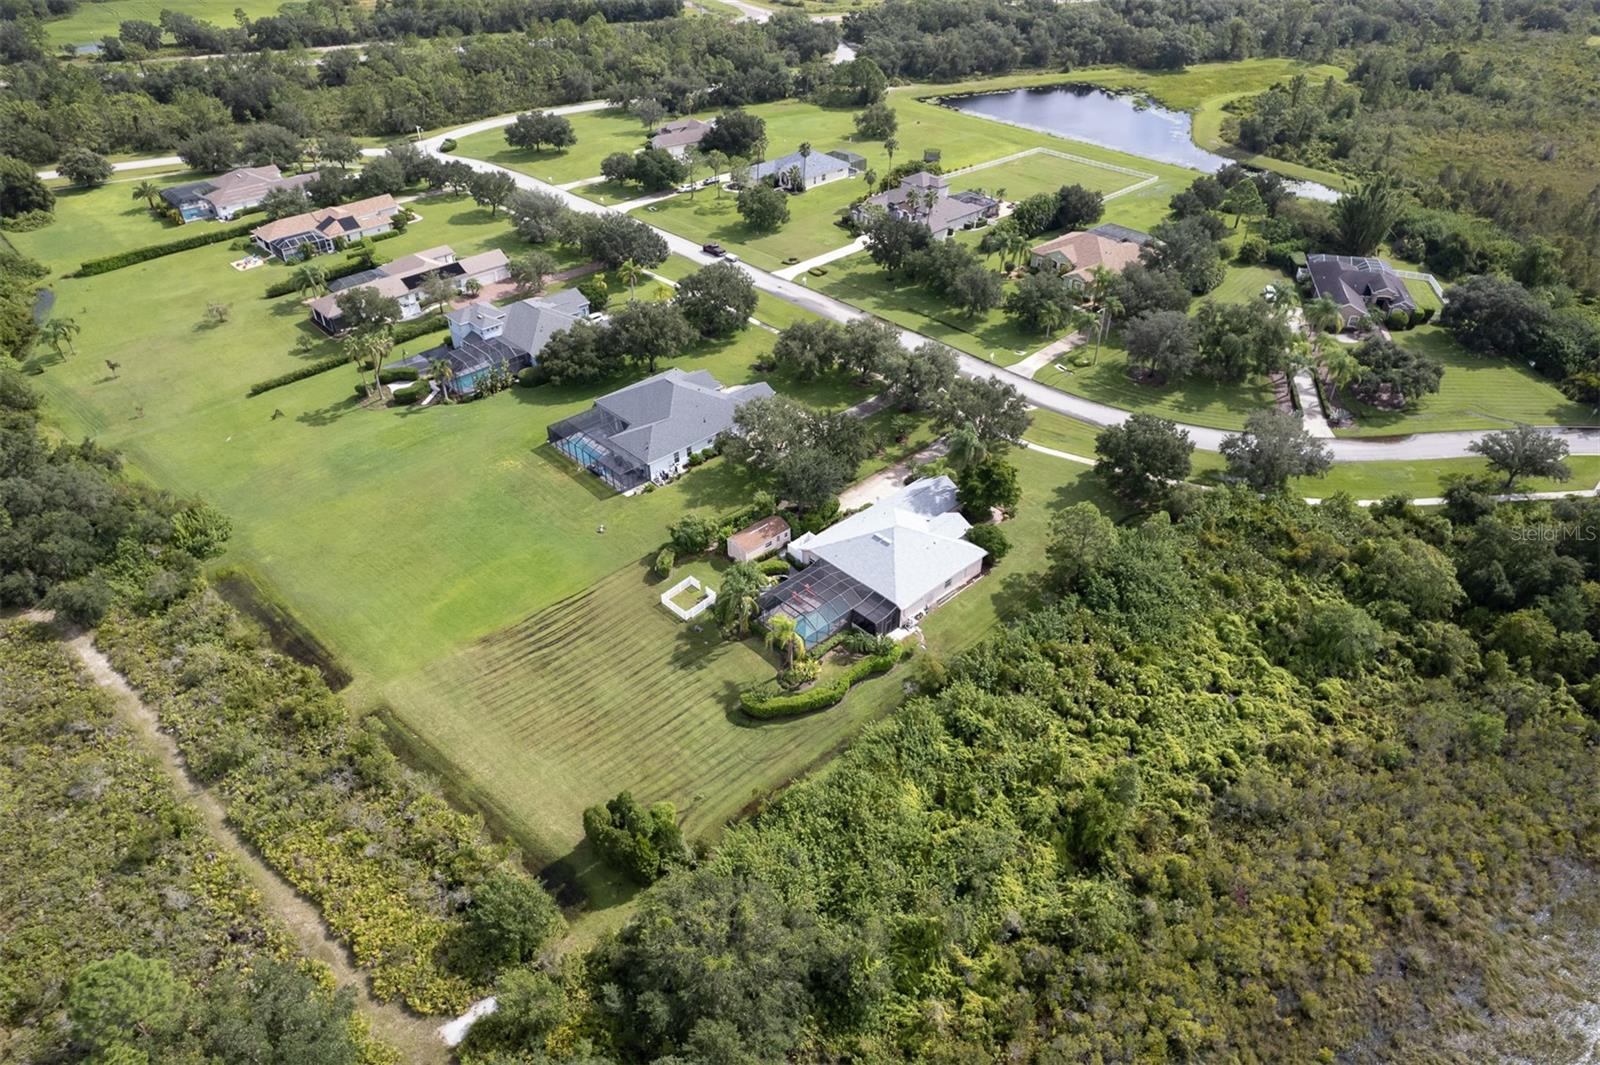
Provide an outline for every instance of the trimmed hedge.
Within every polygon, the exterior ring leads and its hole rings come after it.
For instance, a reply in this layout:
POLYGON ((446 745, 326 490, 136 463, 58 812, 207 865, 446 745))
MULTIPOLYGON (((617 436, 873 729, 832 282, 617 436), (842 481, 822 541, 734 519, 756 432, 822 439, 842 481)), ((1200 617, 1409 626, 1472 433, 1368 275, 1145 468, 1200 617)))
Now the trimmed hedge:
MULTIPOLYGON (((332 281, 372 268, 366 261, 357 260, 326 269, 324 273, 325 280, 332 281)), ((264 298, 271 299, 297 292, 298 287, 292 277, 275 282, 267 287, 264 293, 264 298)))
POLYGON ((435 312, 403 323, 398 323, 391 327, 391 334, 395 345, 447 328, 447 323, 443 314, 435 312))
POLYGON ((253 384, 246 394, 252 397, 277 388, 324 373, 341 365, 348 364, 350 360, 343 354, 326 357, 300 367, 287 373, 253 384))
POLYGON ((790 573, 794 567, 785 559, 777 556, 758 561, 757 568, 761 573, 771 576, 781 576, 790 573))
POLYGON ((404 381, 415 382, 421 377, 419 371, 412 367, 394 366, 382 368, 379 372, 378 378, 380 382, 386 384, 404 381))
POLYGON ((767 719, 789 716, 820 710, 835 705, 845 697, 851 687, 870 676, 886 672, 911 652, 908 645, 898 645, 891 653, 859 659, 833 681, 793 694, 764 695, 756 691, 745 691, 740 694, 741 707, 752 717, 767 719))
POLYGON ((221 229, 158 245, 153 245, 83 262, 74 276, 82 277, 92 276, 173 254, 246 236, 258 226, 255 222, 242 225, 221 229))
POLYGON ((396 406, 408 406, 416 403, 426 396, 431 390, 429 384, 423 381, 418 381, 408 386, 392 390, 391 397, 396 406))

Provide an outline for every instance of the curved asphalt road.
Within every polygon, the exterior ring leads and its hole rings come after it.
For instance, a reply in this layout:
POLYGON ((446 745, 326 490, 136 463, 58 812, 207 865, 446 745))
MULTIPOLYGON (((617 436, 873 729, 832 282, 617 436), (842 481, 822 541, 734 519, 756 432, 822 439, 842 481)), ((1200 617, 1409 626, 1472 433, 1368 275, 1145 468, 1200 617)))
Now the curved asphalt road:
MULTIPOLYGON (((1426 461, 1472 456, 1467 446, 1493 430, 1423 433, 1391 438, 1325 440, 1337 462, 1426 461)), ((969 376, 995 378, 1013 385, 1031 405, 1098 426, 1121 423, 1130 412, 1053 389, 1020 374, 958 351, 960 371, 969 376)), ((860 310, 802 285, 741 262, 759 290, 841 324, 867 315, 860 310)), ((512 177, 520 187, 553 193, 574 210, 591 214, 616 210, 527 175, 491 163, 449 155, 479 170, 504 172, 512 177)), ((512 124, 515 113, 475 121, 423 140, 418 146, 437 156, 443 139, 456 139, 512 124)), ((1566 441, 1573 455, 1600 455, 1600 428, 1542 427, 1566 441)), ((690 240, 653 226, 674 253, 702 265, 715 261, 690 240)), ((1199 449, 1217 451, 1228 431, 1179 423, 1199 449)), ((115 163, 118 171, 177 164, 176 157, 160 157, 115 163)), ((557 115, 599 110, 611 106, 607 100, 593 100, 549 109, 557 115)), ((933 339, 902 327, 901 340, 910 348, 933 339)), ((752 13, 765 10, 741 3, 736 5, 752 13)), ((367 148, 363 154, 382 155, 383 148, 367 148)), ((56 175, 47 170, 39 176, 50 179, 56 175)))
MULTIPOLYGON (((1337 462, 1429 460, 1470 457, 1467 446, 1490 430, 1428 433, 1388 439, 1335 439, 1325 441, 1337 462)), ((1060 391, 966 353, 957 352, 961 372, 969 376, 995 378, 1015 386, 1029 404, 1098 426, 1119 424, 1130 412, 1060 391)), ((760 290, 830 320, 841 323, 868 316, 860 310, 810 288, 743 262, 739 263, 760 290)), ((518 172, 479 160, 460 159, 476 169, 510 174, 520 187, 551 193, 562 198, 573 210, 588 213, 602 213, 616 210, 518 172)), ((1574 455, 1600 455, 1600 429, 1558 427, 1550 430, 1566 441, 1574 455)), ((652 225, 672 252, 703 266, 716 260, 692 241, 652 225)), ((420 142, 423 150, 437 154, 440 142, 510 123, 513 115, 473 123, 420 142)), ((1228 431, 1179 423, 1199 448, 1217 452, 1228 431)), ((933 339, 903 327, 900 331, 902 341, 910 348, 933 339)), ((572 107, 583 110, 605 105, 602 100, 572 107)))

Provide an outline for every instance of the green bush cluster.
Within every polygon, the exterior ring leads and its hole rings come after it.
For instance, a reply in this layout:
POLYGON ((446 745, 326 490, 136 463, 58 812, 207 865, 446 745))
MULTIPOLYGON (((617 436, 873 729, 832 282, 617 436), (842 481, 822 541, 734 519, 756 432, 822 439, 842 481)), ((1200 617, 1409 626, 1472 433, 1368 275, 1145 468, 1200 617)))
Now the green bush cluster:
POLYGON ((415 367, 403 366, 386 366, 379 370, 379 382, 387 384, 405 381, 412 382, 419 380, 421 374, 415 367))
POLYGON ((435 312, 404 322, 397 323, 390 327, 391 334, 395 343, 399 344, 446 328, 448 324, 443 314, 435 312))
MULTIPOLYGON (((482 823, 449 807, 430 780, 400 765, 371 720, 358 724, 318 673, 270 649, 262 635, 215 595, 203 590, 156 614, 121 608, 101 624, 96 641, 172 732, 191 769, 225 798, 230 821, 261 855, 320 909, 329 928, 349 946, 380 999, 400 998, 421 1013, 456 1013, 482 994, 490 974, 482 951, 460 949, 474 939, 469 900, 494 871, 508 867, 509 851, 485 838, 482 823)), ((541 890, 532 895, 551 913, 533 914, 536 923, 548 924, 555 905, 541 890)))
MULTIPOLYGON (((334 281, 372 268, 372 264, 364 259, 355 259, 336 266, 323 268, 323 276, 326 281, 334 281)), ((299 286, 292 277, 278 280, 267 286, 264 292, 264 298, 271 299, 299 292, 299 286)))
POLYGON ((780 556, 774 556, 761 560, 756 563, 758 570, 768 576, 784 576, 791 572, 793 568, 792 564, 786 559, 780 556))
POLYGON ((654 803, 646 810, 627 792, 623 792, 611 801, 585 809, 583 816, 584 836, 608 865, 640 884, 652 883, 674 868, 687 864, 692 855, 682 836, 673 804, 666 802, 654 803))
POLYGON ((339 366, 348 364, 349 360, 344 354, 334 354, 302 365, 291 371, 256 383, 250 386, 247 396, 255 396, 274 389, 327 372, 339 366))
POLYGON ((297 958, 289 933, 265 911, 248 874, 211 839, 200 819, 105 697, 48 630, 21 622, 0 623, 0 689, 6 693, 6 713, 0 716, 0 747, 9 752, 0 774, 8 815, 0 835, 0 881, 7 885, 7 949, 0 953, 0 1011, 6 1018, 8 1060, 81 1060, 72 1043, 119 1062, 118 1050, 144 1052, 150 1060, 223 1060, 282 1060, 300 1035, 330 1053, 316 1062, 393 1062, 394 1052, 370 1042, 348 1004, 335 1001, 326 969, 297 958), (235 986, 252 969, 297 1003, 283 1043, 262 1049, 239 1041, 238 1028, 274 1027, 273 1012, 282 1001, 257 982, 241 996, 235 986), (222 1046, 246 1053, 233 1058, 222 1046))
POLYGON ((238 226, 214 229, 162 244, 148 246, 90 260, 83 262, 74 276, 81 277, 93 276, 169 255, 246 236, 256 227, 255 222, 238 226))
POLYGON ((769 719, 795 715, 823 709, 834 705, 843 699, 851 687, 870 676, 888 671, 912 650, 908 645, 896 645, 895 649, 889 652, 859 659, 832 680, 794 694, 769 694, 764 691, 750 690, 741 693, 740 702, 745 712, 756 718, 769 719))
POLYGON ((408 386, 391 390, 391 398, 394 404, 400 406, 407 406, 415 404, 428 395, 431 390, 428 382, 419 380, 408 386))

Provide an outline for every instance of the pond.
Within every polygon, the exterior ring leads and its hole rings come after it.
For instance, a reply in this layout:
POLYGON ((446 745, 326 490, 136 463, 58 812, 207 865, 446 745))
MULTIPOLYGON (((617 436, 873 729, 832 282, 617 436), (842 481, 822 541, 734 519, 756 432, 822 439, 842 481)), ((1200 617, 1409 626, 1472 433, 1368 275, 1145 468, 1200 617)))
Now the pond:
MULTIPOLYGON (((941 98, 941 104, 964 112, 1120 151, 1127 154, 1211 173, 1232 161, 1201 148, 1192 140, 1191 116, 1184 112, 1169 110, 1132 96, 1111 94, 1102 89, 1081 85, 1062 85, 941 98)), ((1339 193, 1319 184, 1291 180, 1290 187, 1298 196, 1327 201, 1337 199, 1339 193)))

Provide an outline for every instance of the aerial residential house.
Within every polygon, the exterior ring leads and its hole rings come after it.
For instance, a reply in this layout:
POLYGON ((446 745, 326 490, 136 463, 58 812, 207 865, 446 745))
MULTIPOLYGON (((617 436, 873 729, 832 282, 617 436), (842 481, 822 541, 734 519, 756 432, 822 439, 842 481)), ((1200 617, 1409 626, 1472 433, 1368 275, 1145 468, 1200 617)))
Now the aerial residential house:
POLYGON ((458 260, 452 248, 446 245, 411 254, 378 267, 330 282, 330 292, 309 302, 312 321, 331 335, 343 329, 338 301, 339 294, 354 288, 367 287, 396 300, 401 308, 401 320, 408 320, 419 316, 429 309, 423 303, 422 286, 429 276, 436 274, 449 279, 458 294, 472 281, 485 285, 504 280, 508 277, 508 259, 504 252, 496 249, 458 260))
POLYGON ((243 211, 259 205, 269 193, 277 189, 298 190, 317 179, 319 172, 315 171, 284 177, 276 165, 237 169, 212 178, 161 189, 160 197, 178 212, 181 223, 210 219, 231 220, 243 211))
POLYGON ((1036 269, 1057 271, 1076 287, 1081 287, 1091 280, 1097 267, 1118 275, 1125 267, 1138 260, 1141 246, 1149 240, 1146 235, 1116 226, 1109 235, 1104 231, 1073 231, 1035 246, 1030 250, 1030 265, 1036 269), (1132 235, 1126 239, 1118 235, 1118 231, 1132 235))
POLYGON ((761 617, 764 622, 780 612, 792 617, 808 649, 849 625, 878 636, 909 628, 978 577, 987 552, 964 538, 970 526, 958 511, 957 489, 949 476, 921 479, 819 533, 807 533, 789 543, 788 554, 806 567, 788 577, 761 596, 761 617))
POLYGON ((686 468, 691 456, 711 448, 719 434, 732 428, 735 412, 747 401, 775 394, 764 381, 725 389, 706 371, 687 372, 673 368, 597 399, 590 410, 547 427, 548 439, 555 447, 620 491, 628 491, 654 481, 662 481, 686 468))
POLYGON ((687 158, 688 154, 696 147, 714 125, 710 122, 689 118, 670 122, 661 127, 651 138, 649 143, 651 148, 664 150, 681 160, 687 158))
POLYGON ((729 558, 736 562, 744 562, 762 558, 781 549, 790 542, 791 530, 787 522, 781 517, 773 515, 756 522, 728 537, 725 546, 729 558))
POLYGON ((316 253, 325 254, 335 250, 335 241, 348 242, 393 230, 393 217, 402 209, 391 195, 383 194, 343 205, 320 209, 266 223, 252 231, 252 238, 262 251, 286 262, 302 253, 302 248, 308 247, 316 253))
POLYGON ((850 177, 863 171, 864 163, 861 156, 842 150, 820 152, 812 150, 805 155, 798 151, 753 165, 751 172, 752 181, 764 181, 793 192, 800 192, 815 186, 850 177))
POLYGON ((1417 309, 1403 279, 1383 259, 1320 254, 1306 255, 1306 266, 1299 271, 1298 280, 1309 279, 1318 298, 1330 298, 1337 306, 1342 330, 1354 327, 1372 311, 1385 314, 1396 309, 1409 314, 1417 309))
POLYGON ((960 230, 972 228, 998 216, 1001 201, 976 190, 967 190, 951 193, 947 177, 924 172, 917 172, 903 177, 898 187, 867 197, 854 207, 852 214, 858 225, 867 222, 875 209, 882 209, 894 217, 917 221, 927 226, 934 239, 942 241, 960 230))
POLYGON ((588 299, 575 289, 567 289, 500 307, 483 299, 446 312, 450 343, 391 364, 428 373, 440 359, 451 367, 449 387, 454 394, 469 395, 478 392, 497 368, 510 375, 535 364, 539 355, 551 337, 589 316, 588 299))

